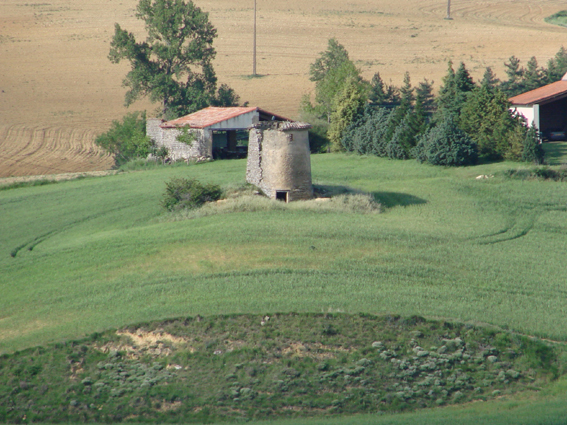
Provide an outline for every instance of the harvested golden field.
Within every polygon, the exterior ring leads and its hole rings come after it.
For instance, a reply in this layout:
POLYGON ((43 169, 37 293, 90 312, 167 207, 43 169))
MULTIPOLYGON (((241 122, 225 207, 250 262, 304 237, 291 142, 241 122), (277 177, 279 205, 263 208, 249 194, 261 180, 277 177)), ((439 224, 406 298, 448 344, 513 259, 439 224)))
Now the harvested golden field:
MULTIPOLYGON (((243 101, 295 118, 301 96, 313 88, 308 78, 309 65, 326 46, 328 38, 336 37, 345 47, 368 79, 378 70, 386 81, 401 84, 404 71, 410 71, 414 83, 424 78, 434 80, 437 87, 446 70, 446 60, 464 61, 477 78, 487 66, 492 66, 503 77, 503 61, 514 54, 525 62, 534 54, 543 65, 567 40, 567 29, 544 23, 544 18, 566 7, 564 2, 557 0, 494 0, 490 1, 452 0, 452 21, 444 20, 447 3, 443 0, 350 0, 346 2, 337 0, 288 1, 258 0, 258 72, 263 78, 248 78, 252 71, 252 30, 253 0, 196 0, 197 4, 210 13, 210 19, 218 30, 216 69, 219 79, 235 88, 243 101)), ((134 17, 137 0, 29 0, 3 0, 0 4, 0 177, 109 169, 113 161, 93 144, 95 135, 107 129, 111 121, 124 115, 122 79, 127 71, 127 65, 113 65, 106 58, 115 21, 139 36, 143 36, 143 24, 134 17)), ((147 110, 150 117, 155 106, 140 100, 131 110, 147 110)))

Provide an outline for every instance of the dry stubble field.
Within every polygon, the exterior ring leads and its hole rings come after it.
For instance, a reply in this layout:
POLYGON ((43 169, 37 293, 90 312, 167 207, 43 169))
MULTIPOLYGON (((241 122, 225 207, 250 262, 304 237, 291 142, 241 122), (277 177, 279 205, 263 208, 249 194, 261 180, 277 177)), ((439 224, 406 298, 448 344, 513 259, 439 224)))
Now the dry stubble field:
MULTIPOLYGON (((258 0, 258 72, 263 78, 248 79, 252 69, 252 24, 253 0, 196 0, 196 4, 210 13, 210 19, 218 29, 216 69, 220 82, 226 82, 236 89, 242 100, 284 115, 295 117, 301 96, 314 88, 308 79, 309 65, 326 46, 328 38, 335 37, 345 46, 367 78, 378 70, 385 79, 400 85, 405 71, 410 71, 414 83, 424 78, 434 80, 437 87, 446 69, 446 60, 464 61, 477 78, 487 66, 492 66, 502 77, 504 61, 513 54, 525 61, 535 54, 543 64, 563 45, 567 45, 567 30, 544 22, 545 17, 566 8, 565 2, 557 0, 496 0, 488 1, 452 0, 452 21, 444 20, 446 4, 445 0, 333 0, 289 1, 258 0)), ((109 169, 112 159, 93 144, 94 136, 107 129, 111 121, 124 115, 122 79, 127 70, 126 65, 113 65, 106 59, 115 21, 139 35, 143 35, 143 25, 134 16, 135 0, 3 0, 0 4, 0 177, 76 172, 109 169)), ((141 100, 131 110, 147 110, 150 116, 155 107, 141 100)))

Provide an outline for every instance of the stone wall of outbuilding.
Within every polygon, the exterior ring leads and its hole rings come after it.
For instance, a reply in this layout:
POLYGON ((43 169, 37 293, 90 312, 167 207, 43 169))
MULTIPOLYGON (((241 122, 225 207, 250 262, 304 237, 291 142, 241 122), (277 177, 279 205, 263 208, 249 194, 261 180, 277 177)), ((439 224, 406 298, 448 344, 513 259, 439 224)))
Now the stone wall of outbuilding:
POLYGON ((189 131, 195 135, 195 140, 190 144, 179 142, 176 138, 183 132, 176 128, 161 128, 162 121, 158 119, 148 119, 146 123, 146 133, 154 142, 158 148, 163 146, 167 148, 169 153, 169 158, 174 161, 183 160, 194 160, 202 158, 212 158, 212 154, 213 138, 212 131, 200 129, 190 129, 189 131))

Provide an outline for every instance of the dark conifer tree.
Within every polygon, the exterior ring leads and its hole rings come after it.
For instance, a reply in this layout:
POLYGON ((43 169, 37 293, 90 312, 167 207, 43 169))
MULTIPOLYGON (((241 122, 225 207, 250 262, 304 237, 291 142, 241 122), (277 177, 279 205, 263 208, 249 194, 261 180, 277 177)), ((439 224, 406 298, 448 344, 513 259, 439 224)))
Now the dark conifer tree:
POLYGON ((488 90, 493 90, 499 86, 501 82, 500 81, 496 76, 491 67, 487 67, 481 81, 481 87, 484 87, 490 89, 488 90))
POLYGON ((408 114, 402 120, 397 126, 391 139, 387 145, 386 150, 387 154, 390 159, 406 159, 410 158, 409 151, 411 147, 409 144, 409 138, 411 138, 411 129, 409 126, 408 114))
POLYGON ((538 131, 536 127, 532 124, 526 133, 521 160, 527 162, 534 162, 537 164, 542 164, 544 160, 545 153, 542 146, 538 136, 538 131))
POLYGON ((523 77, 525 70, 520 64, 520 59, 516 58, 515 56, 511 56, 508 61, 504 63, 505 67, 505 71, 507 76, 507 80, 502 83, 501 87, 504 92, 509 96, 513 96, 520 93, 524 91, 522 84, 523 77))
POLYGON ((438 109, 441 116, 447 113, 449 113, 457 117, 459 116, 462 106, 466 102, 467 96, 475 87, 475 83, 462 61, 456 73, 454 72, 452 66, 452 62, 449 62, 449 68, 447 74, 443 79, 443 85, 440 89, 438 100, 438 109))
MULTIPOLYGON (((402 87, 400 90, 400 104, 394 111, 391 125, 396 128, 402 121, 409 111, 412 109, 415 98, 414 94, 414 90, 411 85, 411 81, 410 77, 409 72, 406 72, 404 76, 404 82, 402 87)), ((392 129, 392 135, 394 134, 395 128, 392 129)))
POLYGON ((369 101, 375 105, 381 105, 385 102, 386 96, 385 85, 378 71, 373 76, 370 85, 369 101))
POLYGON ((422 136, 413 152, 414 157, 421 162, 428 162, 434 165, 453 166, 471 165, 476 163, 478 159, 477 148, 475 142, 464 132, 458 128, 453 119, 453 115, 448 113, 441 116, 436 126, 433 127, 422 136))
POLYGON ((544 77, 546 70, 539 68, 537 60, 535 56, 528 61, 525 71, 523 75, 522 82, 523 90, 528 91, 543 86, 545 81, 544 77))
POLYGON ((409 72, 406 71, 404 75, 403 85, 400 90, 401 96, 401 105, 404 105, 407 109, 411 108, 415 99, 414 90, 411 84, 411 80, 409 72))
POLYGON ((560 80, 567 72, 567 50, 562 46, 556 54, 555 57, 549 60, 547 65, 547 69, 545 77, 545 83, 547 84, 555 82, 560 80))
POLYGON ((452 61, 448 61, 448 69, 446 75, 443 77, 442 82, 437 100, 437 106, 438 110, 448 110, 451 108, 452 102, 456 94, 455 73, 453 67, 452 61))
POLYGON ((415 88, 416 96, 416 109, 419 103, 424 112, 429 116, 434 112, 436 108, 435 103, 435 98, 433 94, 433 81, 429 82, 426 78, 415 88))
POLYGON ((455 74, 455 81, 456 91, 462 93, 466 93, 472 91, 476 86, 469 72, 466 68, 464 62, 461 62, 455 74))

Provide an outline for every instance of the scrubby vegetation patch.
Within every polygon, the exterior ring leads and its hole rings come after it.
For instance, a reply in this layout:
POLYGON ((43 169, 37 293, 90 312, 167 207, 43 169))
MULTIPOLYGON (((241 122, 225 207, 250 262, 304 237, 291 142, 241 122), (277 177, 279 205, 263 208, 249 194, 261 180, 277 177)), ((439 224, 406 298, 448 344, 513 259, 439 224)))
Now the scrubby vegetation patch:
POLYGON ((502 173, 505 177, 518 180, 546 180, 558 182, 567 182, 567 167, 563 167, 558 169, 554 169, 546 167, 541 168, 525 169, 513 169, 507 170, 502 173))
POLYGON ((192 209, 197 208, 208 202, 216 201, 221 198, 222 192, 220 186, 212 184, 204 184, 195 179, 177 178, 172 178, 166 185, 166 189, 163 197, 162 204, 163 208, 169 211, 174 211, 184 209, 192 209))
POLYGON ((63 343, 46 348, 31 349, 0 358, 0 422, 19 423, 23 420, 59 422, 74 421, 146 421, 199 422, 203 421, 327 415, 331 414, 388 411, 395 412, 495 397, 500 394, 535 388, 560 375, 559 349, 538 340, 497 330, 412 317, 329 314, 276 314, 263 316, 243 315, 179 319, 140 325, 93 335, 85 340, 63 343))

